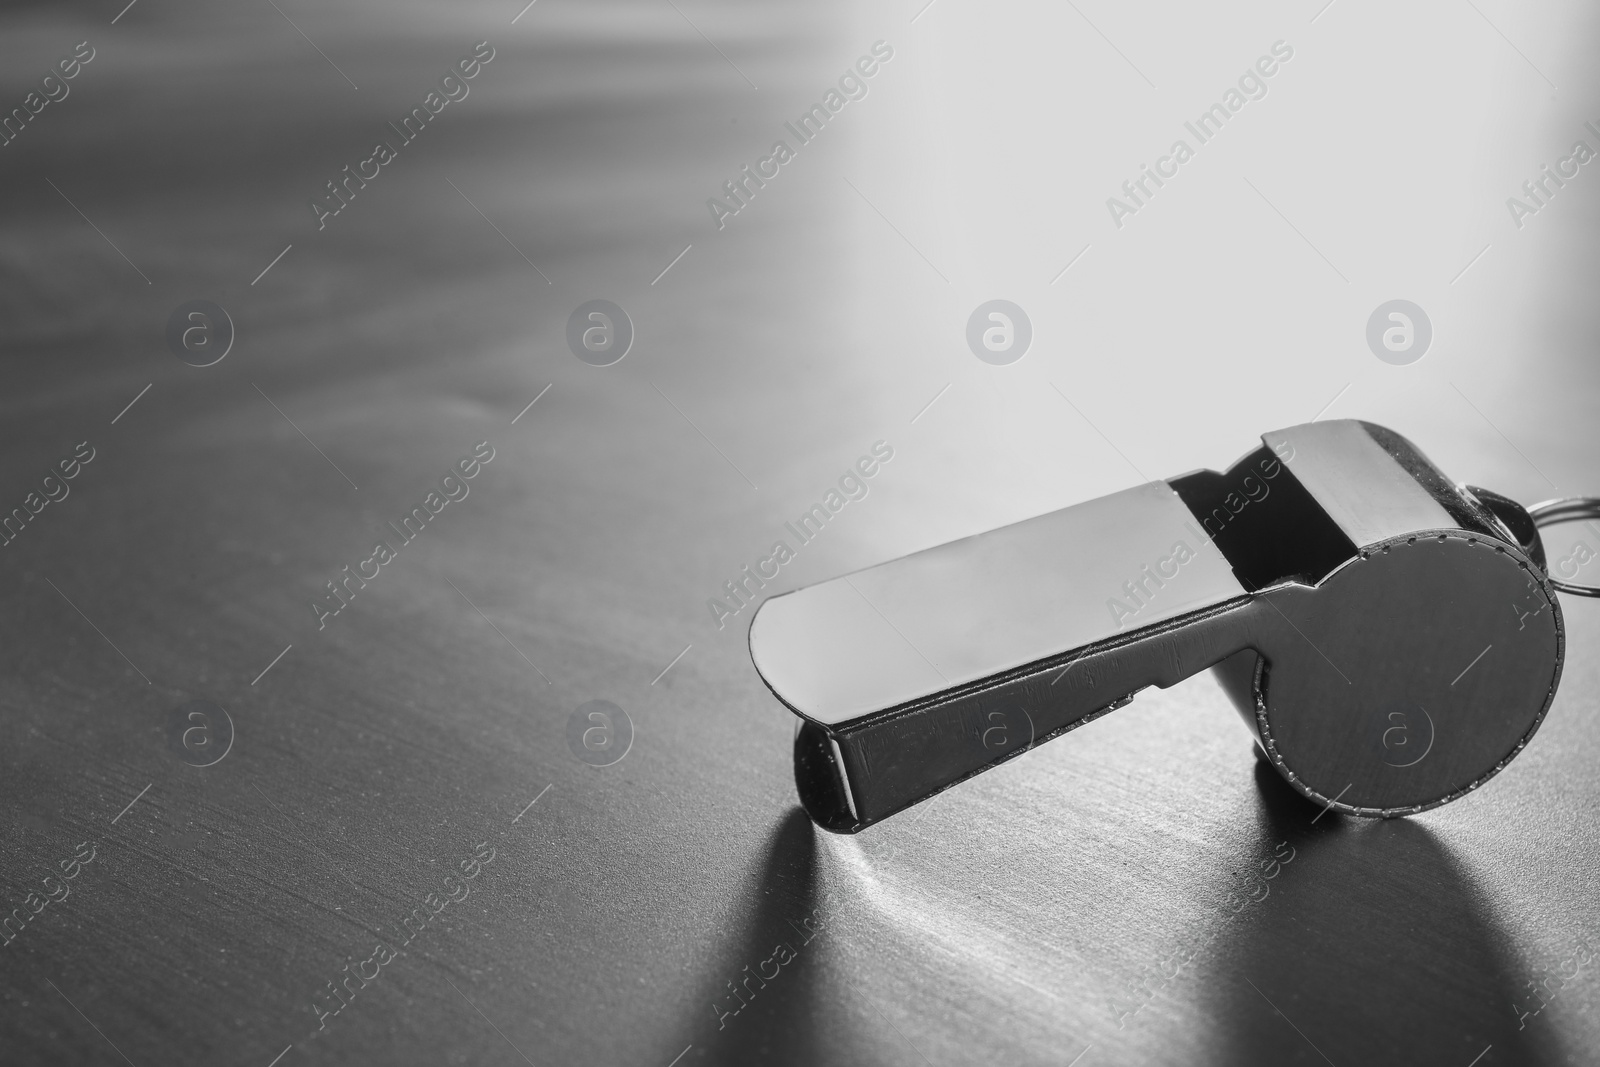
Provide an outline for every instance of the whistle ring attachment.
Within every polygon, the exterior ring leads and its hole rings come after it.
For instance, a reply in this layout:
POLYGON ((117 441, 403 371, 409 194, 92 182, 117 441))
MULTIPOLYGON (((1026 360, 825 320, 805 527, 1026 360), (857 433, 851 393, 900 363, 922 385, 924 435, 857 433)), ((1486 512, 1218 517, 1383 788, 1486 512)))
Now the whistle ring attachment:
MULTIPOLYGON (((1528 514, 1538 528, 1577 521, 1600 519, 1600 497, 1578 496, 1549 500, 1528 508, 1528 514)), ((1587 597, 1600 597, 1600 586, 1569 582, 1550 575, 1547 579, 1555 589, 1565 593, 1587 597)))

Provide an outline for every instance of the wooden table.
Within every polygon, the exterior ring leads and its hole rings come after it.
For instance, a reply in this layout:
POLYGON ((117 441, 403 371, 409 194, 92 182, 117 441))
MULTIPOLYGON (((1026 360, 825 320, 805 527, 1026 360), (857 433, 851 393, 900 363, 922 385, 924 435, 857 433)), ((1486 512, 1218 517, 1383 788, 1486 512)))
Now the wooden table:
POLYGON ((1370 418, 1409 435, 1452 475, 1529 501, 1596 488, 1595 194, 1587 166, 1518 229, 1502 201, 1589 131, 1595 15, 1578 7, 1377 13, 1356 5, 1149 15, 1102 6, 589 4, 305 5, 148 4, 67 15, 36 7, 2 16, 7 107, 84 39, 95 55, 1 154, 1 506, 30 512, 0 557, 2 888, 17 916, 0 951, 0 1059, 8 1063, 917 1064, 1584 1064, 1600 1046, 1597 904, 1600 611, 1567 597, 1567 673, 1531 748, 1476 796, 1413 819, 1374 823, 1318 816, 1253 760, 1246 734, 1208 676, 1162 691, 852 839, 815 831, 794 802, 790 717, 754 675, 743 639, 749 608, 721 622, 707 605, 880 440, 894 456, 762 592, 763 596, 1150 479, 1230 463, 1264 431, 1325 415, 1370 418), (1294 57, 1130 217, 1105 204, 1280 39, 1294 57), (1409 367, 1379 363, 1363 340, 1368 313, 1397 296, 1428 308, 1433 350, 1409 367), (972 309, 997 296, 1028 309, 1032 349, 1004 368, 976 360, 963 335, 972 309), (636 333, 626 359, 597 368, 568 350, 568 315, 595 298, 624 307, 636 333), (168 350, 167 318, 190 299, 224 307, 235 337, 221 362, 195 368, 168 350), (608 767, 577 758, 570 723, 596 699, 625 712, 632 746, 608 767), (410 143, 391 130, 482 40, 492 57, 410 143), (787 130, 881 40, 892 52, 806 143, 787 130), (707 203, 781 139, 795 151, 722 227, 707 203), (319 228, 310 202, 381 139, 396 153, 319 228))

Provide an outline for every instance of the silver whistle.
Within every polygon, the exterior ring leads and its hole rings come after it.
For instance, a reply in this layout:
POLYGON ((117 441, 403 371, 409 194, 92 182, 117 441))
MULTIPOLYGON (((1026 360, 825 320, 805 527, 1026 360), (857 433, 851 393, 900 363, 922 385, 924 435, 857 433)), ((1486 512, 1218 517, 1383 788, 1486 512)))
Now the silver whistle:
POLYGON ((1344 813, 1383 817, 1413 813, 1460 797, 1497 772, 1529 741, 1555 694, 1565 637, 1537 528, 1523 507, 1502 496, 1451 482, 1407 440, 1377 425, 1350 420, 1302 425, 1273 433, 1225 473, 1203 470, 1129 489, 767 599, 752 618, 749 639, 753 664, 772 692, 804 721, 795 741, 796 782, 802 802, 819 826, 852 833, 1125 704, 1145 686, 1165 687, 1213 666, 1267 759, 1302 795, 1344 813))

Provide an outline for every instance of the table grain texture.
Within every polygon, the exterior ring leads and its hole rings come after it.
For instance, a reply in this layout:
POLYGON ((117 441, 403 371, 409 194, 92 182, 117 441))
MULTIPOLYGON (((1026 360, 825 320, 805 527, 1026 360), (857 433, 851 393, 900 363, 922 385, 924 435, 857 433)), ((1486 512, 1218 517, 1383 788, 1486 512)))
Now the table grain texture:
MULTIPOLYGON (((1241 4, 1224 10, 1045 4, 613 2, 195 3, 12 5, 0 17, 0 86, 10 109, 81 40, 96 54, 0 154, 0 508, 19 506, 85 441, 94 456, 0 553, 0 891, 19 916, 0 951, 0 1060, 7 1064, 908 1064, 1421 1064, 1448 1067, 1600 1063, 1600 605, 1566 597, 1566 674, 1547 720, 1524 755, 1472 797, 1414 818, 1377 823, 1319 814, 1256 762, 1238 718, 1208 675, 1158 692, 853 838, 816 831, 796 804, 790 749, 795 724, 750 666, 747 607, 721 625, 709 605, 879 441, 894 455, 762 591, 763 596, 1153 479, 1232 462, 1266 431, 1323 416, 1368 418, 1407 434, 1453 477, 1531 501, 1599 489, 1599 181, 1587 168, 1520 220, 1504 203, 1600 121, 1593 10, 1580 5, 1241 4), (1279 40, 1294 56, 1130 218, 1105 204, 1279 40), (321 227, 310 205, 483 40, 495 57, 321 227), (707 207, 880 40, 893 56, 731 217, 707 207), (972 308, 1001 296, 1031 315, 1032 350, 1007 368, 975 360, 963 335, 972 308), (1395 297, 1428 309, 1433 347, 1408 367, 1378 362, 1363 340, 1368 313, 1395 297), (198 369, 167 350, 168 314, 192 298, 224 306, 236 335, 224 360, 198 369), (595 368, 567 350, 567 316, 591 298, 622 305, 636 332, 625 360, 595 368), (593 699, 627 713, 632 748, 608 767, 575 758, 569 720, 593 699), (494 457, 408 542, 392 531, 475 448, 494 457), (313 608, 386 539, 394 555, 332 615, 313 608), (182 744, 191 701, 226 711, 182 744)), ((1549 539, 1558 557, 1597 534, 1570 526, 1549 539)))

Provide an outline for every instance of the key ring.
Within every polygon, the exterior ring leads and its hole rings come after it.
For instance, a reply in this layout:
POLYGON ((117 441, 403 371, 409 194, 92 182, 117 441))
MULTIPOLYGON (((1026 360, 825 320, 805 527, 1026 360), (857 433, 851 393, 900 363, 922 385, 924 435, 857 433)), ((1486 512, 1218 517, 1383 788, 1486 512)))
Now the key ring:
MULTIPOLYGON (((1526 510, 1538 528, 1575 521, 1600 519, 1600 497, 1569 497, 1549 500, 1530 507, 1526 510)), ((1553 587, 1560 591, 1575 595, 1589 597, 1600 597, 1600 586, 1587 585, 1560 580, 1547 572, 1548 579, 1553 587)))

